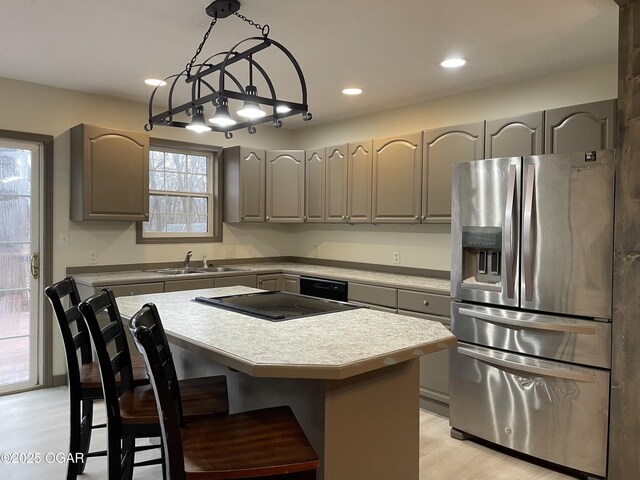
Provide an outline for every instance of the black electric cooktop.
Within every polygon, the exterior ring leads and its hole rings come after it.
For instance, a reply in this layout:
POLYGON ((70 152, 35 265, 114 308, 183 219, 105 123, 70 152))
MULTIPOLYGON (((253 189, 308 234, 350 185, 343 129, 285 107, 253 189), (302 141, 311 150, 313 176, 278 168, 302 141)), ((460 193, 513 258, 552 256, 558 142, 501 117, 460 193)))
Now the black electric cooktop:
POLYGON ((270 291, 248 294, 244 294, 219 297, 195 297, 194 301, 229 310, 235 311, 271 321, 280 321, 353 309, 361 307, 337 301, 283 292, 270 291))

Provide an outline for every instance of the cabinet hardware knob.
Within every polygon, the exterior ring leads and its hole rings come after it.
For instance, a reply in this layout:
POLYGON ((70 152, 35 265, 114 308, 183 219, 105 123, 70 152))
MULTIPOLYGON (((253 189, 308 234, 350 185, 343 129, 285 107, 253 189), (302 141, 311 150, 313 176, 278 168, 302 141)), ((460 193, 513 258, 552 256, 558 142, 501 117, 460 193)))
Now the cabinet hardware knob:
POLYGON ((422 215, 421 218, 423 220, 427 217, 424 215, 422 215))
POLYGON ((426 306, 430 305, 428 304, 430 303, 426 300, 422 300, 424 301, 422 303, 426 306))
POLYGON ((345 219, 345 215, 342 215, 341 219, 342 217, 343 221, 345 219))
POLYGON ((307 216, 306 215, 302 218, 306 221, 307 220, 307 216))
POLYGON ((134 295, 134 291, 130 291, 129 294, 129 296, 133 296, 134 295))
POLYGON ((267 221, 271 219, 270 218, 269 216, 266 216, 266 219, 267 221))
POLYGON ((348 215, 347 214, 346 219, 350 219, 350 216, 348 215))
POLYGON ((245 215, 243 215, 242 214, 241 219, 244 219, 245 217, 245 215))
POLYGON ((420 219, 418 218, 420 217, 416 215, 414 218, 416 220, 420 219))

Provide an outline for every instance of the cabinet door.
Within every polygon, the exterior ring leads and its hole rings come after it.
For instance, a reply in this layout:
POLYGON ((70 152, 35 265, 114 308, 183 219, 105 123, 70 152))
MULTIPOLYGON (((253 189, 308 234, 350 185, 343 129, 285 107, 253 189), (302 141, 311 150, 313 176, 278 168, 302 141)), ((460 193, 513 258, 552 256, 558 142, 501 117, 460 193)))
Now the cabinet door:
POLYGON ((286 151, 267 151, 266 192, 266 222, 292 223, 303 223, 304 209, 304 150, 288 150, 286 151))
POLYGON ((454 162, 482 159, 484 154, 484 122, 435 129, 424 132, 423 162, 423 172, 422 219, 423 223, 451 223, 451 200, 452 166, 454 162))
POLYGON ((148 134, 102 128, 88 125, 78 125, 71 130, 71 219, 76 221, 83 220, 120 220, 143 221, 148 219, 149 209, 149 138, 148 134))
POLYGON ((325 148, 317 149, 307 150, 305 156, 305 214, 304 221, 311 223, 323 223, 325 218, 325 173, 326 167, 325 148))
POLYGON ((265 221, 265 180, 266 166, 265 151, 241 147, 240 150, 239 173, 240 211, 241 222, 247 222, 252 223, 265 221))
POLYGON ((283 274, 283 290, 286 292, 300 294, 300 276, 298 275, 287 274, 283 274))
POLYGON ((549 110, 545 112, 545 153, 561 153, 607 149, 615 148, 615 129, 616 99, 549 110))
POLYGON ((485 132, 485 158, 492 158, 537 155, 543 153, 543 111, 507 118, 487 121, 485 132))
POLYGON ((264 275, 257 275, 257 288, 266 290, 277 291, 282 290, 283 286, 283 278, 282 274, 268 274, 264 275))
POLYGON ((343 223, 346 221, 347 203, 347 175, 348 170, 347 163, 347 145, 338 145, 326 148, 326 200, 325 219, 326 223, 343 223))
POLYGON ((420 223, 422 168, 422 133, 413 134, 374 140, 373 157, 372 221, 374 223, 420 223))
POLYGON ((348 183, 347 196, 347 223, 371 223, 372 153, 372 139, 367 141, 348 143, 348 170, 347 179, 348 183))
MULTIPOLYGON (((450 364, 449 355, 449 350, 441 350, 421 357, 420 362, 420 394, 428 399, 448 406, 449 402, 450 364)), ((450 320, 448 317, 443 317, 418 313, 399 309, 398 314, 421 318, 428 320, 437 321, 449 328, 450 320)))

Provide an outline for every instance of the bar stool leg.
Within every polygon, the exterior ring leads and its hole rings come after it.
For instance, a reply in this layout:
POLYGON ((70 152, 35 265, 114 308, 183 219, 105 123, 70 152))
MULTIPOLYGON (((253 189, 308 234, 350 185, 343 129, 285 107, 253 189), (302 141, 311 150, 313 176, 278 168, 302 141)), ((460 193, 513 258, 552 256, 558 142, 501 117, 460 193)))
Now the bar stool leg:
POLYGON ((78 465, 78 474, 83 474, 86 465, 87 455, 89 448, 92 430, 93 418, 93 400, 82 400, 82 418, 80 430, 80 451, 83 455, 83 459, 78 465))
POLYGON ((109 424, 107 424, 107 460, 108 480, 121 480, 122 473, 121 468, 122 457, 121 456, 121 436, 120 432, 113 428, 109 428, 109 424))
MULTIPOLYGON (((80 400, 75 398, 72 392, 70 396, 70 431, 69 450, 70 454, 74 456, 81 451, 81 423, 80 425, 81 411, 80 400)), ((69 461, 67 464, 67 480, 76 480, 79 470, 79 463, 69 461)))
POLYGON ((133 469, 135 461, 135 438, 131 437, 127 437, 123 439, 122 446, 122 473, 123 471, 122 480, 131 480, 133 476, 133 469))

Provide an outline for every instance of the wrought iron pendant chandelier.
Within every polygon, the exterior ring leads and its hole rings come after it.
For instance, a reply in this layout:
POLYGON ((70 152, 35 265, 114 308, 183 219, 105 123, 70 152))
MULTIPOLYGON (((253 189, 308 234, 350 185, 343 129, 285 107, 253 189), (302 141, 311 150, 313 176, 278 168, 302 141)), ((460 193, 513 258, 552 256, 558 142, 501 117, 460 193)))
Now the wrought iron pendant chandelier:
MULTIPOLYGON (((269 38, 270 26, 257 24, 238 12, 240 8, 240 0, 216 0, 206 8, 206 13, 213 18, 211 23, 193 57, 181 72, 165 78, 166 85, 155 87, 149 101, 149 121, 144 130, 149 131, 156 125, 185 128, 200 132, 209 131, 224 132, 226 138, 233 138, 231 131, 246 128, 251 135, 256 132, 255 125, 270 122, 276 128, 282 127, 282 118, 300 114, 306 122, 313 117, 308 110, 306 84, 303 73, 296 59, 283 45, 269 38), (217 53, 200 62, 196 61, 218 20, 232 15, 236 16, 261 32, 262 36, 247 37, 227 51, 217 53), (295 101, 281 99, 276 96, 276 89, 266 70, 257 59, 259 53, 272 47, 291 63, 299 81, 300 99, 295 101), (164 111, 158 113, 154 112, 154 102, 158 101, 157 95, 168 87, 164 111), (267 92, 260 95, 254 81, 254 73, 258 81, 266 87, 267 92), (230 102, 241 106, 236 112, 237 119, 233 117, 229 109, 230 102), (246 71, 246 76, 240 74, 238 68, 246 71), (182 95, 182 103, 174 99, 182 95), (233 65, 234 73, 229 70, 233 65)), ((287 82, 288 86, 296 82, 287 82)))

